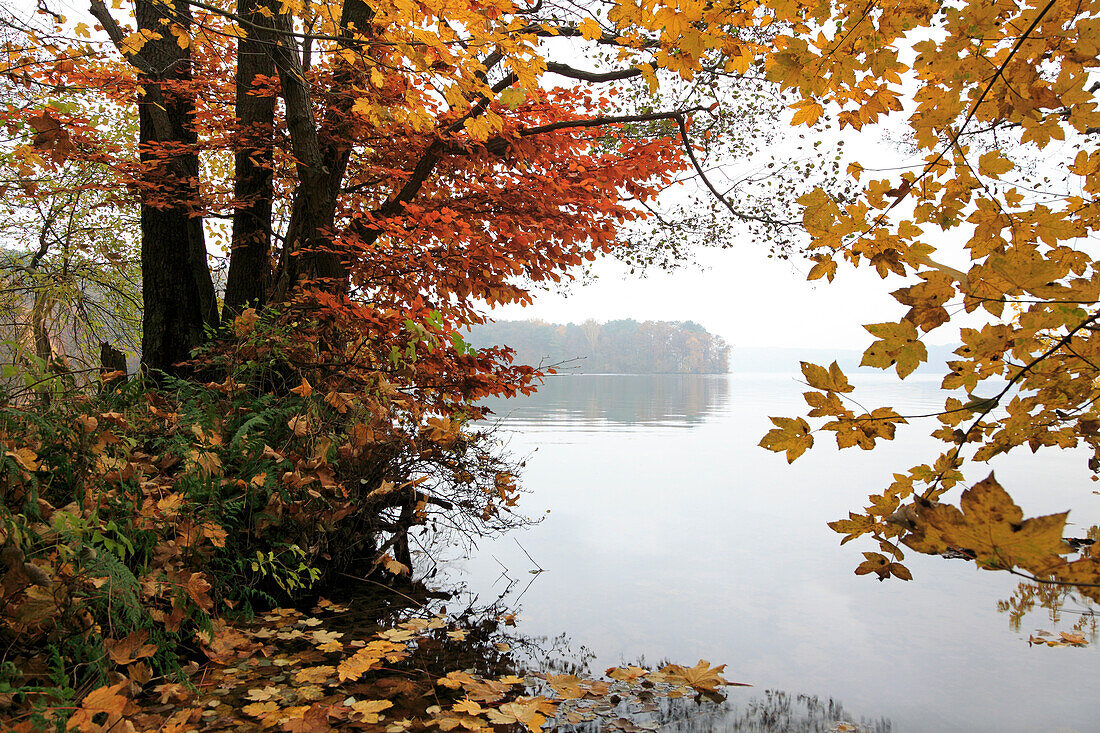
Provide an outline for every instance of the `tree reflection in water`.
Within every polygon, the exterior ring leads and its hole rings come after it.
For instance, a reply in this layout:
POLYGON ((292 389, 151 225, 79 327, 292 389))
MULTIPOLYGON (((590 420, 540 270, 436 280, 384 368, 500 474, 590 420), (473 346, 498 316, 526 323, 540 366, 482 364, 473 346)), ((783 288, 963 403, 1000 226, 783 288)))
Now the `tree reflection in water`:
POLYGON ((824 701, 815 696, 768 690, 742 704, 728 702, 716 703, 706 700, 679 699, 661 701, 647 719, 636 716, 629 720, 597 721, 582 725, 556 728, 571 733, 593 733, 607 731, 679 733, 890 733, 893 729, 892 722, 884 717, 877 720, 856 719, 839 703, 831 699, 824 701))
POLYGON ((997 602, 997 610, 1008 615, 1010 629, 1020 632, 1025 619, 1034 611, 1046 610, 1046 619, 1051 628, 1039 631, 1056 637, 1063 631, 1079 635, 1092 643, 1096 643, 1100 634, 1100 626, 1097 605, 1071 587, 1054 583, 1040 583, 1027 581, 1019 583, 1011 598, 997 602))
POLYGON ((690 427, 702 424, 716 411, 723 409, 729 398, 729 382, 726 375, 605 375, 592 374, 588 375, 561 375, 548 377, 534 394, 520 398, 488 398, 480 402, 499 417, 507 417, 510 429, 524 428, 528 420, 539 426, 557 423, 564 426, 598 428, 621 427, 633 428, 643 425, 690 427))

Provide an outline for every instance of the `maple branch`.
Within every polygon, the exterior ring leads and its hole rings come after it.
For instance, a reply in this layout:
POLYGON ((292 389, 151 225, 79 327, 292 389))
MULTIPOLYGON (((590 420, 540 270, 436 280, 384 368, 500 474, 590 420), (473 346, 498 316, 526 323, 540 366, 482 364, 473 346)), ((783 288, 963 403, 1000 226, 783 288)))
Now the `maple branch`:
MULTIPOLYGON (((1050 348, 1021 368, 1005 385, 1000 392, 985 401, 985 407, 963 435, 962 439, 954 448, 949 456, 949 466, 956 467, 961 448, 968 443, 973 432, 1017 383, 1040 363, 1051 356, 1064 346, 1068 344, 1079 331, 1084 330, 1090 325, 1100 319, 1100 311, 1098 311, 1071 329, 1050 348)), ((928 500, 939 484, 943 477, 942 471, 925 492, 921 496, 923 500, 928 500)))
MULTIPOLYGON (((1021 35, 969 110, 967 115, 949 141, 932 161, 925 165, 921 173, 912 180, 903 183, 894 200, 859 236, 855 241, 859 241, 880 225, 885 219, 888 213, 905 199, 910 191, 930 173, 942 160, 948 151, 955 148, 966 127, 972 119, 998 79, 1002 78, 1004 72, 1023 44, 1038 25, 1046 14, 1055 4, 1056 0, 1049 0, 1029 26, 1021 35)), ((947 274, 952 275, 960 271, 927 260, 936 269, 947 274)), ((959 281, 965 285, 967 281, 965 276, 959 281)), ((853 245, 849 244, 845 248, 853 245)))
POLYGON ((1018 571, 1013 568, 1006 569, 1010 574, 1018 576, 1039 584, 1050 585, 1076 587, 1100 587, 1100 584, 1094 583, 1063 581, 1051 579, 1041 579, 1030 574, 1018 571))
POLYGON ((90 0, 89 12, 100 22, 111 41, 129 62, 143 74, 150 77, 154 77, 158 75, 157 71, 149 64, 145 60, 140 53, 127 53, 124 49, 124 42, 126 37, 119 23, 115 20, 102 0, 90 0))
POLYGON ((746 221, 751 221, 791 228, 797 225, 797 221, 782 221, 755 215, 747 214, 736 209, 733 205, 715 186, 706 174, 694 152, 694 148, 688 137, 686 118, 681 114, 676 119, 684 149, 697 174, 716 199, 736 218, 746 221))
MULTIPOLYGON (((453 133, 462 129, 466 120, 480 116, 485 111, 492 100, 491 96, 482 93, 475 104, 468 111, 445 128, 445 133, 453 133)), ((503 91, 519 80, 518 76, 514 73, 510 73, 491 87, 490 89, 494 96, 503 91)))
POLYGON ((700 111, 706 111, 706 108, 698 106, 677 111, 656 112, 644 114, 617 116, 601 116, 587 119, 562 121, 531 128, 522 129, 517 132, 518 137, 528 137, 564 129, 597 127, 614 124, 620 124, 664 120, 677 120, 690 113, 700 111))
POLYGON ((636 68, 624 69, 601 73, 582 70, 558 62, 548 62, 546 71, 570 78, 597 83, 621 80, 640 76, 642 71, 636 68))
POLYGON ((476 77, 483 82, 487 82, 487 73, 503 60, 504 56, 503 52, 498 49, 492 52, 487 56, 481 62, 485 70, 476 72, 476 77))
MULTIPOLYGON (((564 38, 581 37, 582 33, 578 27, 570 25, 562 26, 551 26, 547 24, 534 24, 518 30, 519 33, 529 33, 542 38, 549 38, 560 37, 564 38)), ((592 40, 596 43, 602 45, 614 45, 620 47, 625 46, 639 50, 649 49, 659 47, 659 41, 651 39, 640 43, 633 42, 629 44, 621 43, 623 37, 612 33, 605 33, 598 38, 592 40)))
MULTIPOLYGON (((963 132, 991 90, 996 81, 1002 77, 1005 70, 1020 48, 1041 21, 1045 15, 1055 4, 1056 0, 1049 0, 1029 26, 1018 39, 1011 50, 983 90, 981 94, 969 110, 967 115, 949 142, 933 161, 926 165, 920 178, 924 177, 939 163, 949 150, 954 148, 963 132)), ((903 197, 899 196, 891 207, 896 206, 903 197)), ((914 185, 918 181, 913 181, 910 188, 914 185)))

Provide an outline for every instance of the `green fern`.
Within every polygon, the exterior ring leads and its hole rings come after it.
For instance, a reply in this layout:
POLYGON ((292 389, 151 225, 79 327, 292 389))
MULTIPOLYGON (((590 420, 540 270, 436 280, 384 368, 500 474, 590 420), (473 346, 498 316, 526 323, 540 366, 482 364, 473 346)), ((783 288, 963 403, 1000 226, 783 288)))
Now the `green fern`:
POLYGON ((120 627, 128 633, 142 626, 146 615, 140 600, 140 583, 132 571, 113 553, 101 547, 92 552, 86 552, 86 569, 90 577, 106 578, 108 582, 103 586, 107 594, 92 597, 101 610, 108 612, 111 625, 120 627))

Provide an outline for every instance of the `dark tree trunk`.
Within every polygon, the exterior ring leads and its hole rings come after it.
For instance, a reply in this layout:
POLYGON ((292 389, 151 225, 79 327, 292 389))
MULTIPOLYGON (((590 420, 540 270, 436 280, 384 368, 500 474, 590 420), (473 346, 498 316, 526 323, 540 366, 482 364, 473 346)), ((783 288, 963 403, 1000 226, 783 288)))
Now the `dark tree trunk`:
POLYGON ((127 364, 125 354, 106 342, 101 342, 100 349, 100 392, 107 392, 125 383, 126 379, 127 364), (108 374, 117 375, 107 379, 108 374))
POLYGON ((239 41, 236 81, 236 116, 242 132, 244 146, 235 154, 235 182, 234 193, 238 208, 233 213, 231 252, 224 302, 223 320, 229 320, 249 305, 257 307, 265 303, 271 276, 270 257, 272 226, 272 162, 275 95, 255 95, 253 83, 257 76, 272 77, 276 72, 271 50, 276 35, 269 29, 271 16, 258 11, 262 5, 270 13, 279 7, 263 0, 238 0, 238 14, 249 22, 243 25, 248 34, 239 41))
POLYGON ((181 48, 170 28, 177 26, 189 32, 191 21, 189 4, 181 0, 165 6, 148 0, 136 2, 137 27, 161 34, 161 39, 148 41, 140 52, 150 73, 142 73, 143 93, 138 103, 141 156, 145 168, 141 202, 143 305, 142 364, 176 375, 186 371, 176 365, 189 358, 190 351, 204 341, 206 327, 217 325, 216 299, 208 263, 199 204, 197 140, 192 119, 195 109, 191 78, 190 50, 181 48))
MULTIPOLYGON (((294 49, 284 38, 277 51, 277 62, 287 109, 287 120, 298 168, 299 178, 283 253, 274 287, 274 298, 285 299, 302 281, 315 281, 331 292, 345 293, 349 286, 349 264, 346 254, 334 250, 329 234, 334 227, 337 202, 351 153, 349 130, 358 71, 349 63, 337 69, 332 87, 336 96, 327 101, 325 118, 319 127, 313 115, 310 91, 294 49)), ((353 49, 352 28, 361 33, 370 27, 374 11, 362 0, 346 0, 343 5, 340 23, 340 39, 345 47, 353 49)))
POLYGON ((346 162, 336 170, 329 167, 326 152, 322 147, 319 130, 313 111, 313 101, 309 84, 304 74, 298 52, 289 35, 291 25, 288 16, 278 16, 278 27, 283 34, 274 50, 286 108, 287 125, 298 176, 290 218, 272 296, 275 301, 286 300, 299 285, 306 281, 315 281, 331 292, 344 292, 347 287, 347 267, 342 258, 333 251, 329 234, 334 222, 336 204, 346 162))

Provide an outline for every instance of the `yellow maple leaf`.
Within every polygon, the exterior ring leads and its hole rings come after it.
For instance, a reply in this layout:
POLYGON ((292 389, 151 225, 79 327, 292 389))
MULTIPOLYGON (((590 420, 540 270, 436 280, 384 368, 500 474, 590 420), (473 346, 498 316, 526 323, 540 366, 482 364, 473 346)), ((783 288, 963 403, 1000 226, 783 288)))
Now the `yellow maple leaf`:
POLYGON ((328 665, 311 667, 300 670, 293 675, 296 682, 306 684, 319 684, 324 682, 331 678, 337 669, 328 665))
POLYGON ((729 681, 723 678, 720 673, 724 671, 726 664, 711 668, 708 661, 701 659, 695 667, 689 668, 678 665, 669 665, 661 669, 667 680, 674 684, 681 684, 692 688, 699 692, 714 692, 718 686, 731 685, 729 681))
POLYGON ((979 156, 979 171, 982 175, 993 176, 999 176, 1013 169, 1013 163, 998 150, 994 150, 979 156))
POLYGON ((366 672, 381 666, 382 655, 368 647, 360 650, 354 655, 342 661, 337 668, 338 678, 341 682, 358 680, 366 672))
POLYGON ((626 682, 633 683, 645 678, 650 674, 650 670, 644 668, 633 666, 610 668, 604 672, 610 678, 626 682))
POLYGON ((469 699, 465 699, 454 704, 452 707, 455 711, 473 716, 484 714, 486 710, 478 703, 469 699))
POLYGON ((523 724, 533 733, 540 733, 542 724, 546 722, 546 713, 552 715, 556 710, 556 704, 542 696, 532 698, 522 698, 516 701, 502 704, 499 708, 488 710, 487 716, 490 722, 498 725, 523 724))
POLYGON ((336 641, 342 637, 344 633, 324 630, 318 630, 311 633, 311 636, 315 644, 325 644, 336 641))
POLYGON ((1067 551, 1062 536, 1068 512, 1024 519, 1023 513, 991 473, 989 477, 962 493, 961 510, 951 505, 937 503, 917 506, 917 532, 903 539, 907 545, 921 552, 939 553, 949 548, 972 551, 979 566, 988 569, 1009 569, 1017 566, 1040 574, 1062 565, 1061 555, 1067 551))
POLYGON ((595 40, 602 37, 603 32, 598 22, 589 16, 583 20, 577 27, 583 37, 588 40, 595 40))
POLYGON ((27 471, 33 472, 38 470, 37 454, 33 450, 24 447, 13 450, 6 451, 5 455, 11 458, 23 469, 27 471))
POLYGON ((805 420, 798 418, 771 417, 770 419, 777 427, 768 432, 758 445, 774 452, 785 452, 789 464, 813 445, 813 437, 810 433, 810 426, 805 420))
POLYGON ((840 369, 836 361, 833 361, 828 370, 817 365, 807 362, 800 362, 802 372, 811 388, 825 391, 846 393, 854 390, 840 369))
POLYGON ((247 699, 257 702, 264 702, 269 701, 279 696, 280 689, 274 686, 267 686, 263 688, 250 689, 247 694, 247 699))
POLYGON ((388 700, 367 700, 353 702, 350 706, 353 711, 357 714, 356 719, 365 723, 378 723, 383 716, 379 713, 393 706, 392 702, 388 700))
POLYGON ((791 120, 791 124, 795 126, 802 124, 809 126, 813 125, 820 117, 823 112, 823 106, 812 100, 801 100, 792 106, 796 111, 791 120))

